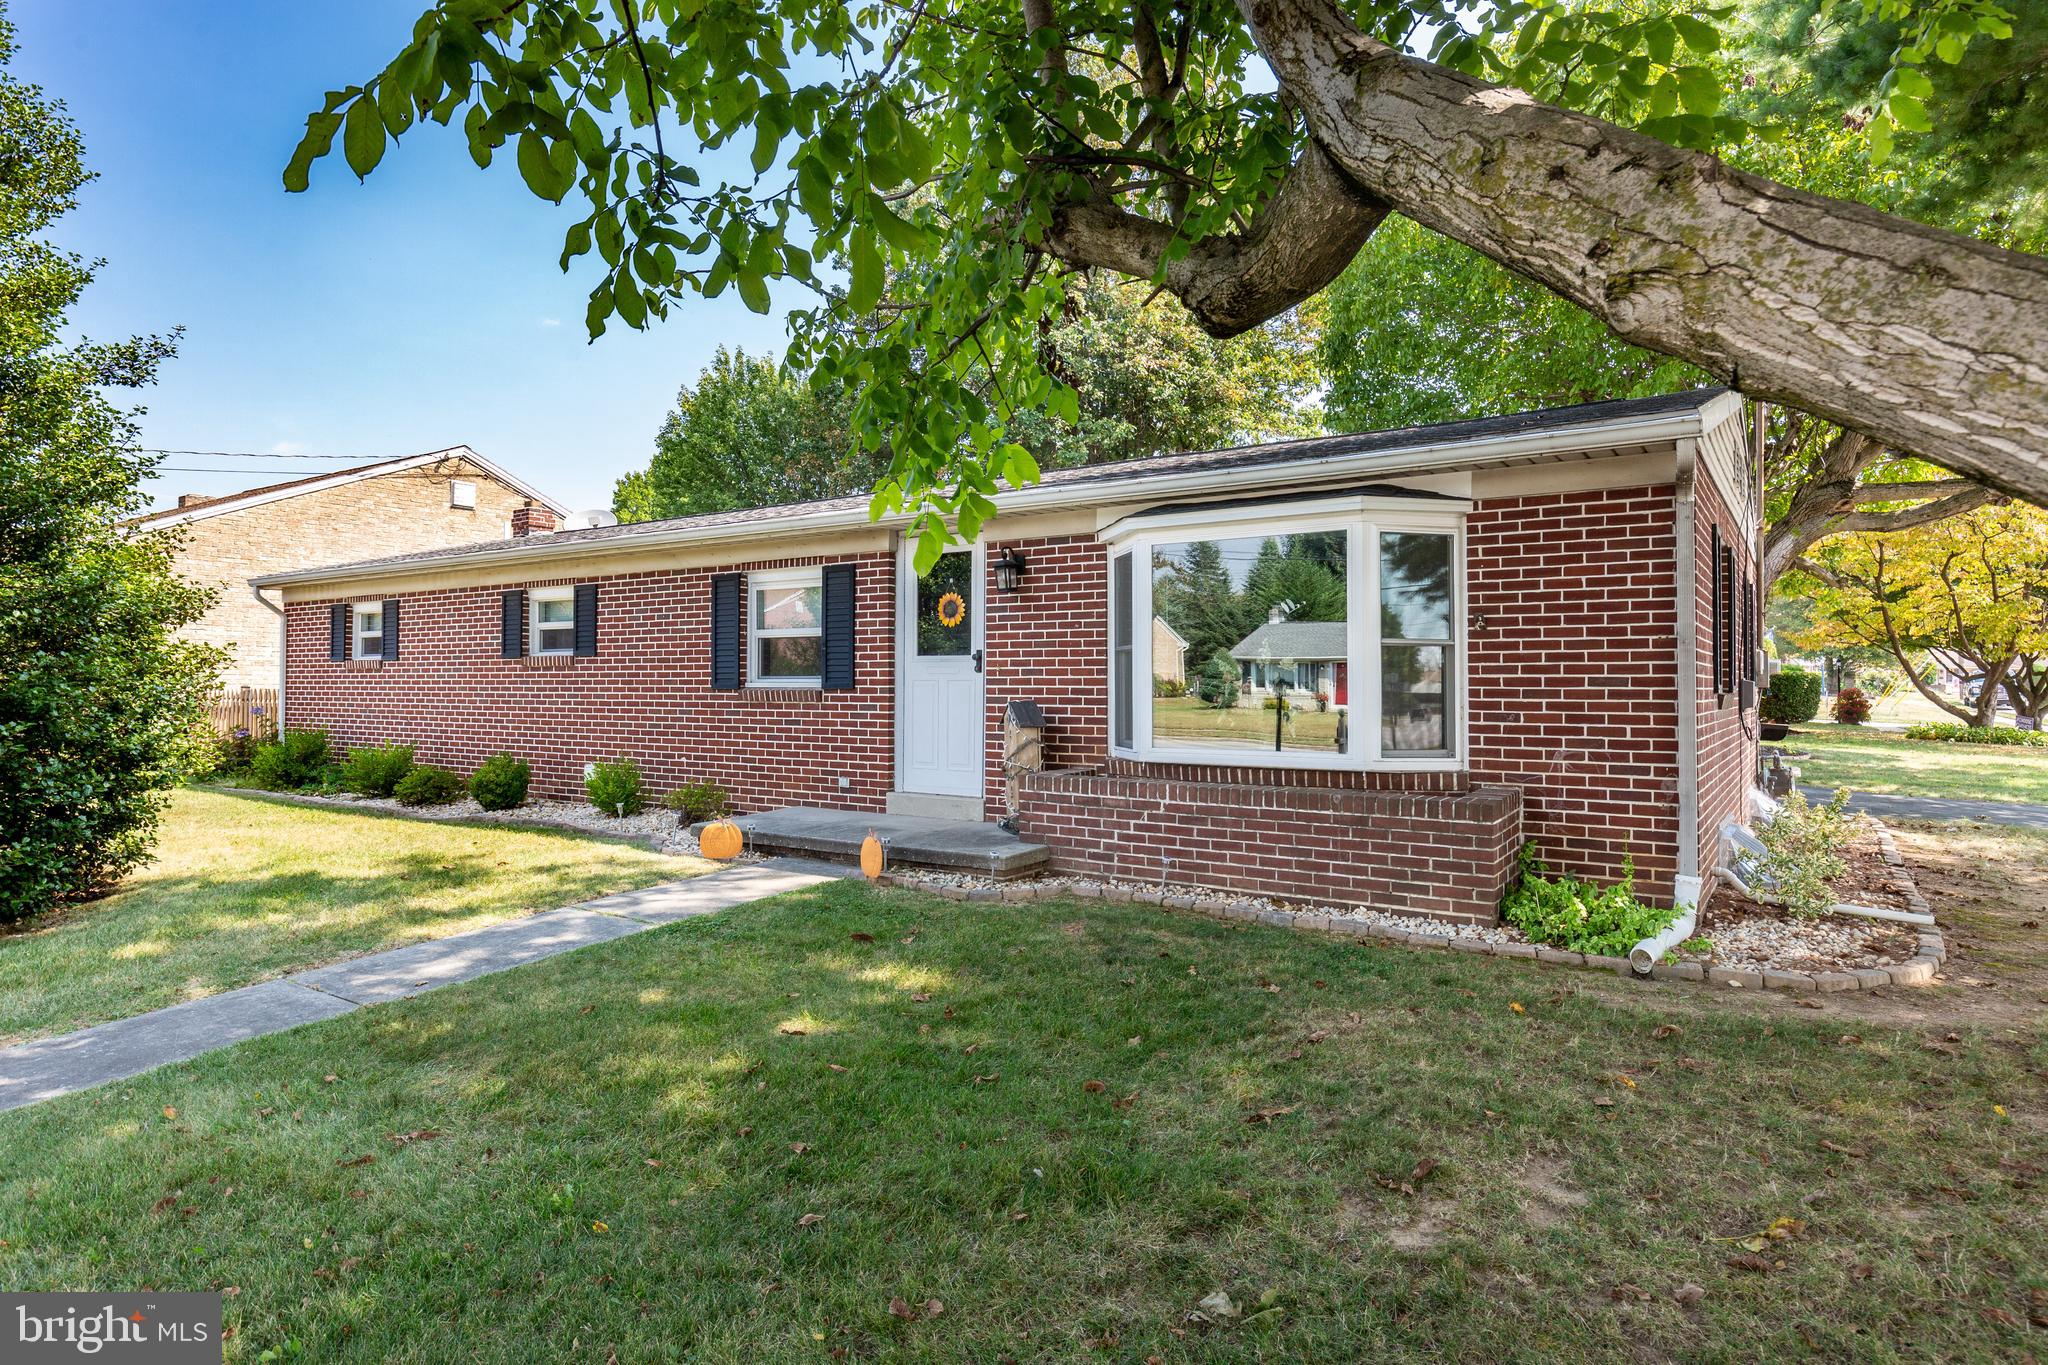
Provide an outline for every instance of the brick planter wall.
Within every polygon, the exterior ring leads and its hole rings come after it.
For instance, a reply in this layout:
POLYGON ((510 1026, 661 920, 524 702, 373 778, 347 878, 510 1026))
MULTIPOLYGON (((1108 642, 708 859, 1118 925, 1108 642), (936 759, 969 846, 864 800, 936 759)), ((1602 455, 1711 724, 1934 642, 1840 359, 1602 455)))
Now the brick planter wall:
POLYGON ((1025 836, 1052 847, 1056 871, 1147 881, 1165 880, 1266 896, 1492 924, 1512 876, 1522 832, 1522 794, 1511 788, 1484 786, 1453 794, 1191 782, 1158 777, 1119 776, 1096 770, 1065 770, 1038 774, 1025 784, 1020 822, 1025 836))

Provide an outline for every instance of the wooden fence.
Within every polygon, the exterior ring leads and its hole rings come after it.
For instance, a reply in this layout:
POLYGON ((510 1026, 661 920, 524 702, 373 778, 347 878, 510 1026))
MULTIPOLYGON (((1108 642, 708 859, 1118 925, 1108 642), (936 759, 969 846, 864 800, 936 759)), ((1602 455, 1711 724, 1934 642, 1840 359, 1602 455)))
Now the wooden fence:
POLYGON ((244 686, 221 693, 212 703, 212 724, 216 733, 223 737, 231 737, 237 729, 246 729, 253 734, 268 735, 275 729, 278 711, 278 693, 276 688, 255 688, 244 686))

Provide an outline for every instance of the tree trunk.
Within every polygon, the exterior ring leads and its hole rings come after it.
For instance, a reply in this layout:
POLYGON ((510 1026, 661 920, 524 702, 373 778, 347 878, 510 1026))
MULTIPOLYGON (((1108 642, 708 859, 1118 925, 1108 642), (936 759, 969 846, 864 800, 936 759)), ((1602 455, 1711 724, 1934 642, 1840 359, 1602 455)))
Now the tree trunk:
MULTIPOLYGON (((1364 194, 1588 308, 1626 340, 1698 365, 1750 395, 1812 413, 2021 497, 2048 504, 2048 263, 1853 204, 1797 191, 1601 121, 1417 60, 1366 36, 1328 0, 1237 0, 1256 41, 1321 148, 1364 194)), ((1195 311, 1208 327, 1250 326, 1250 321, 1195 311)))

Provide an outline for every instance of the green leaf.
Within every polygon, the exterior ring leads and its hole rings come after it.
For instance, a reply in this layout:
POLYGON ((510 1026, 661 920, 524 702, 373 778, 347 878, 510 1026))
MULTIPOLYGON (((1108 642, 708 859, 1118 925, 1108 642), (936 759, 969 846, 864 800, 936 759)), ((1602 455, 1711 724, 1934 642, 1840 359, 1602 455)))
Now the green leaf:
POLYGON ((469 152, 476 165, 481 168, 488 168, 492 160, 493 150, 492 144, 485 132, 487 116, 485 109, 479 104, 470 107, 464 117, 463 130, 467 139, 469 152))
POLYGON ((1922 99, 1894 90, 1887 102, 1887 111, 1894 123, 1911 132, 1924 133, 1932 130, 1933 124, 1922 99))
POLYGON ((770 307, 770 295, 765 277, 750 270, 739 273, 736 279, 738 291, 742 300, 751 311, 760 314, 768 314, 770 307))
POLYGON ((856 314, 870 313, 880 300, 885 281, 883 260, 877 247, 872 229, 863 225, 855 229, 849 246, 850 282, 848 305, 856 314))
POLYGON ((922 251, 930 242, 925 228, 900 216, 885 201, 870 193, 870 216, 877 230, 885 241, 900 250, 910 253, 922 251))
POLYGON ((521 134, 518 141, 517 160, 521 175, 530 190, 542 199, 559 203, 569 188, 570 178, 562 174, 551 156, 548 144, 539 133, 529 129, 521 134))
POLYGON ((411 96, 388 72, 379 81, 376 88, 378 112, 389 134, 395 139, 412 125, 414 114, 411 96))
POLYGON ((343 124, 343 149, 347 163, 360 179, 367 176, 378 164, 383 154, 386 136, 385 126, 372 96, 367 93, 358 98, 350 107, 343 124))
POLYGON ((622 320, 635 329, 643 327, 646 314, 645 300, 638 286, 626 271, 622 270, 616 275, 613 293, 613 299, 622 320))
POLYGON ((914 571, 921 576, 929 573, 945 550, 947 538, 942 524, 933 519, 927 519, 919 535, 913 562, 914 571))
POLYGON ((1670 21, 1687 47, 1695 52, 1704 54, 1718 51, 1721 45, 1721 34, 1715 26, 1692 15, 1672 14, 1670 21))
POLYGON ((282 176, 287 192, 304 192, 308 187, 311 162, 329 153, 335 133, 343 123, 341 116, 334 113, 316 113, 308 115, 306 131, 291 157, 282 176))

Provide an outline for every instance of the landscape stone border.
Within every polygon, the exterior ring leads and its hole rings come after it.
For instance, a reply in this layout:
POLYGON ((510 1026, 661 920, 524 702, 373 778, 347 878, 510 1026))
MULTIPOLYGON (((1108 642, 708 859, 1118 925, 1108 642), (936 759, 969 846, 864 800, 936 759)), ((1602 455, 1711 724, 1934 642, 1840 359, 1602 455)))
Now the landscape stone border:
MULTIPOLYGON (((1061 899, 1097 899, 1111 902, 1148 904, 1222 920, 1263 924, 1331 937, 1405 944, 1414 947, 1529 960, 1556 965, 1604 971, 1632 980, 1695 982, 1725 987, 1826 994, 1894 986, 1930 986, 1947 954, 1938 926, 1908 926, 1918 931, 1918 952, 1912 959, 1886 967, 1816 973, 1707 967, 1694 962, 1658 963, 1646 978, 1637 976, 1626 957, 1584 954, 1529 943, 1494 943, 1474 938, 1390 928, 1323 912, 1289 912, 1248 899, 1217 903, 1211 895, 1196 895, 1188 888, 1129 886, 1085 880, 1055 884, 1030 880, 999 887, 936 886, 896 872, 883 872, 881 882, 957 901, 1019 903, 1061 899)), ((1886 868, 1914 913, 1933 914, 1929 904, 1919 891, 1888 828, 1874 820, 1886 868)))

